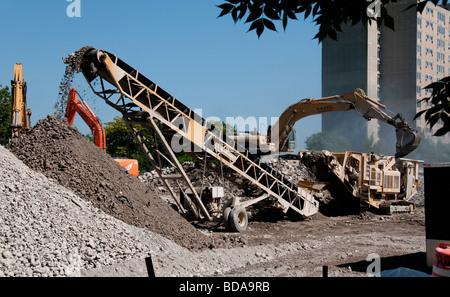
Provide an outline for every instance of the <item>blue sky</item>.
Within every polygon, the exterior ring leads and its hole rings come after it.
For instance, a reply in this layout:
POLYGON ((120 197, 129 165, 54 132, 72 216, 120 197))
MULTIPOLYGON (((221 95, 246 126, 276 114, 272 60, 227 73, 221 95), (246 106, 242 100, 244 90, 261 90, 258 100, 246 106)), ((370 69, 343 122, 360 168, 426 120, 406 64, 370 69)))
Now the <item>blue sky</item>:
MULTIPOLYGON (((111 52, 152 80, 192 109, 202 109, 203 117, 218 117, 224 120, 228 117, 277 117, 290 105, 303 98, 319 98, 321 94, 321 45, 314 39, 317 29, 310 20, 290 22, 285 32, 279 23, 278 33, 266 30, 259 40, 254 31, 247 33, 248 24, 236 23, 228 16, 217 19, 221 9, 216 8, 223 0, 158 0, 132 0, 128 1, 106 0, 81 0, 81 18, 69 18, 65 10, 72 3, 65 0, 1 0, 0 5, 0 85, 10 86, 14 63, 22 63, 24 67, 24 77, 28 84, 28 106, 32 112, 32 124, 54 112, 54 105, 58 98, 59 87, 65 68, 62 58, 84 46, 88 45, 111 52)), ((105 124, 119 114, 91 92, 87 83, 80 73, 73 84, 105 124)), ((296 125, 299 148, 303 150, 305 137, 321 131, 321 116, 313 116, 301 120, 296 125)), ((77 117, 74 125, 85 135, 90 132, 85 123, 77 117)))

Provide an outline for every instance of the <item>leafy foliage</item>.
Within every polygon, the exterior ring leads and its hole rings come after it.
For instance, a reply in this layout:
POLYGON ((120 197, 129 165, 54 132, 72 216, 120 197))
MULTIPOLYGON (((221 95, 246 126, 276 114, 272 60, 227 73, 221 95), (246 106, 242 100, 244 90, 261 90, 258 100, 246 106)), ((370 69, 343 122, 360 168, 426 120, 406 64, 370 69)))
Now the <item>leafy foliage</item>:
MULTIPOLYGON (((327 36, 337 41, 337 33, 342 31, 341 25, 345 24, 353 26, 361 22, 366 26, 375 21, 379 27, 383 24, 388 28, 395 30, 394 18, 389 15, 386 6, 390 3, 399 2, 395 0, 375 0, 371 1, 365 0, 304 0, 225 0, 226 2, 218 6, 221 10, 220 17, 230 14, 235 23, 245 19, 245 23, 251 23, 248 31, 255 30, 259 38, 266 28, 273 31, 277 31, 275 22, 280 20, 285 31, 289 20, 298 20, 298 15, 302 15, 306 21, 310 16, 319 28, 315 38, 322 42, 327 36)), ((431 102, 433 106, 416 114, 415 120, 424 114, 427 123, 431 128, 441 120, 443 126, 433 136, 442 136, 450 132, 449 115, 449 96, 450 88, 448 84, 450 77, 446 78, 427 87, 434 89, 431 97, 425 98, 421 101, 431 102)), ((406 8, 411 9, 415 7, 418 12, 422 13, 428 3, 447 5, 448 0, 420 0, 406 8)))
MULTIPOLYGON (((365 25, 374 21, 380 26, 384 23, 386 27, 394 29, 394 19, 387 12, 386 5, 397 0, 376 0, 372 1, 362 0, 264 0, 225 0, 226 2, 218 6, 221 10, 218 18, 230 14, 235 23, 245 19, 245 23, 251 23, 248 31, 255 30, 259 38, 266 28, 273 31, 277 31, 274 21, 280 21, 285 31, 289 20, 298 20, 298 15, 302 14, 305 20, 312 17, 314 23, 319 26, 319 31, 315 37, 321 42, 328 36, 333 39, 337 39, 337 32, 342 32, 341 28, 342 24, 349 24, 354 25, 361 22, 365 25)), ((438 4, 439 0, 424 0, 410 6, 415 7, 419 11, 423 11, 427 2, 438 4)), ((446 4, 448 0, 443 0, 442 3, 446 4)))
MULTIPOLYGON (((105 132, 106 136, 106 141, 107 153, 113 157, 117 157, 134 159, 138 160, 140 172, 144 172, 149 171, 152 169, 151 165, 149 161, 142 150, 130 131, 128 129, 123 119, 119 117, 115 117, 113 122, 109 122, 104 125, 105 132)), ((152 135, 148 132, 141 128, 139 131, 144 134, 146 138, 153 140, 152 135)))
POLYGON ((306 148, 308 150, 326 150, 334 152, 340 152, 349 150, 350 146, 350 143, 347 138, 338 135, 331 132, 319 132, 321 133, 316 133, 312 135, 305 140, 306 148))
POLYGON ((386 152, 386 148, 382 142, 380 141, 375 141, 374 137, 372 136, 369 137, 371 138, 367 138, 362 141, 360 148, 357 149, 357 151, 364 152, 373 152, 376 154, 383 154, 386 152))
POLYGON ((209 123, 215 127, 217 129, 221 130, 223 133, 236 132, 234 127, 229 124, 224 123, 226 122, 220 121, 208 121, 208 123, 209 123))
POLYGON ((439 81, 432 83, 425 88, 428 89, 432 89, 432 93, 430 97, 427 97, 419 101, 424 102, 431 103, 431 107, 418 112, 415 116, 414 120, 424 115, 426 123, 429 125, 430 129, 439 123, 443 125, 435 132, 434 136, 441 136, 445 135, 450 132, 450 100, 449 96, 450 92, 450 77, 446 77, 439 81))
POLYGON ((421 145, 407 157, 409 158, 423 160, 426 164, 444 162, 448 162, 450 159, 450 147, 448 144, 444 144, 439 141, 434 142, 430 138, 426 138, 422 137, 421 145))
POLYGON ((8 141, 11 136, 11 132, 10 128, 12 113, 12 97, 8 87, 1 88, 0 84, 0 144, 3 145, 7 144, 8 141))
MULTIPOLYGON (((140 173, 151 171, 153 168, 150 162, 138 143, 128 129, 125 123, 121 117, 115 117, 113 122, 109 122, 104 125, 106 140, 107 153, 113 157, 129 158, 138 160, 140 173)), ((148 148, 153 156, 156 157, 155 140, 152 133, 148 130, 139 126, 135 126, 141 135, 147 139, 148 143, 148 148)), ((194 159, 184 153, 181 153, 176 155, 180 162, 192 161, 194 159)), ((162 145, 157 141, 158 150, 163 151, 162 145)), ((169 165, 167 162, 162 165, 169 165)))

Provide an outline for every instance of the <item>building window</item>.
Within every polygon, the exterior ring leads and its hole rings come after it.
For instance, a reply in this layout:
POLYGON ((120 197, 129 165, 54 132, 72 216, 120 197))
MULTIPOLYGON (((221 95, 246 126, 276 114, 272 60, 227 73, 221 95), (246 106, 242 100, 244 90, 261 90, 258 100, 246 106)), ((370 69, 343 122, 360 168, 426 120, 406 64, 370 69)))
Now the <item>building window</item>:
POLYGON ((429 80, 432 81, 433 79, 434 78, 430 75, 426 74, 425 77, 425 81, 429 80))
POLYGON ((429 26, 432 30, 433 28, 433 22, 427 20, 426 23, 426 27, 428 28, 429 26))
POLYGON ((416 86, 416 92, 419 94, 421 94, 421 86, 416 86))
POLYGON ((440 34, 445 35, 445 28, 441 26, 438 26, 437 29, 437 33, 440 34))
POLYGON ((429 48, 426 48, 426 54, 434 55, 433 54, 433 50, 429 48))
MULTIPOLYGON (((419 57, 417 60, 417 66, 421 68, 421 60, 419 57)), ((450 55, 449 58, 450 60, 450 55)), ((450 71, 450 68, 449 69, 450 71)))
POLYGON ((443 48, 444 50, 445 46, 445 41, 440 39, 437 39, 437 46, 443 48))
POLYGON ((440 12, 438 12, 438 20, 443 21, 441 22, 445 22, 445 14, 444 14, 440 12))
MULTIPOLYGON (((418 31, 417 34, 418 41, 419 39, 421 42, 421 31, 418 31)), ((450 42, 449 44, 449 49, 450 47, 450 42)))
POLYGON ((417 45, 417 53, 421 54, 421 45, 417 45))
POLYGON ((437 52, 437 60, 444 61, 445 61, 445 54, 440 52, 437 52))
POLYGON ((437 65, 437 73, 441 73, 444 74, 445 72, 445 67, 441 65, 437 65))
POLYGON ((416 73, 417 80, 421 80, 421 73, 419 72, 416 73))

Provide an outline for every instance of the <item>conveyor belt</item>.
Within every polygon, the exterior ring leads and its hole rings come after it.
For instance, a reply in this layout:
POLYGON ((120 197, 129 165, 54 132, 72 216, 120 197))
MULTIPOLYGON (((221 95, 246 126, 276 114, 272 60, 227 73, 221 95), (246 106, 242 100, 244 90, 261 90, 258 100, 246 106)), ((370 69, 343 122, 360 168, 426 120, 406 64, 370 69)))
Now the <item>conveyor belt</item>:
POLYGON ((158 129, 154 122, 154 118, 164 124, 171 134, 181 137, 190 144, 190 148, 199 153, 207 153, 211 157, 221 162, 252 183, 266 192, 268 197, 274 197, 285 211, 292 209, 304 217, 308 217, 318 212, 318 203, 308 189, 300 187, 291 183, 280 173, 268 165, 260 162, 258 158, 229 138, 204 119, 153 82, 112 54, 101 50, 93 49, 85 54, 81 69, 94 92, 110 105, 122 113, 125 118, 132 122, 139 122, 148 127, 158 129), (114 88, 107 89, 106 81, 114 88))

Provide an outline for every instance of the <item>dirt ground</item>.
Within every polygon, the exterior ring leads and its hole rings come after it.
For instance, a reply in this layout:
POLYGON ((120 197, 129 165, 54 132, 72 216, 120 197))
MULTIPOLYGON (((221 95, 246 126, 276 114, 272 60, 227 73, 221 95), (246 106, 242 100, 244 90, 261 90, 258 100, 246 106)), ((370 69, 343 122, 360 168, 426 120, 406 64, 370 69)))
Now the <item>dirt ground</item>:
MULTIPOLYGON (((234 243, 234 247, 195 252, 187 257, 177 255, 173 258, 181 267, 194 266, 198 260, 209 267, 198 266, 197 272, 184 275, 180 268, 179 273, 168 275, 164 273, 165 259, 154 259, 155 276, 203 276, 226 277, 323 277, 324 266, 327 266, 327 277, 368 277, 367 272, 374 272, 369 266, 374 260, 367 261, 369 254, 376 253, 381 259, 381 271, 404 267, 431 274, 431 269, 426 266, 424 208, 419 206, 413 214, 379 215, 364 210, 358 215, 328 217, 318 214, 312 218, 304 221, 278 220, 269 221, 257 220, 251 221, 247 230, 240 234, 226 232, 223 227, 212 224, 194 224, 202 232, 211 237, 226 238, 234 243)), ((83 276, 135 276, 142 277, 149 276, 143 259, 137 259, 103 269, 84 271, 83 276)))
POLYGON ((294 222, 290 221, 266 222, 253 222, 247 231, 242 236, 245 242, 252 246, 271 244, 292 243, 297 250, 284 256, 266 255, 267 262, 235 269, 223 274, 229 276, 323 276, 323 266, 328 266, 328 276, 367 276, 367 268, 371 262, 367 262, 368 254, 375 253, 382 257, 381 266, 382 270, 404 267, 426 271, 424 222, 423 209, 418 209, 414 215, 379 216, 368 213, 364 213, 360 216, 328 217, 319 215, 311 220, 294 222), (364 216, 368 214, 368 219, 364 216))

